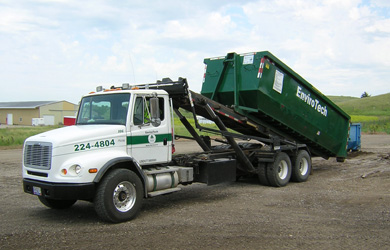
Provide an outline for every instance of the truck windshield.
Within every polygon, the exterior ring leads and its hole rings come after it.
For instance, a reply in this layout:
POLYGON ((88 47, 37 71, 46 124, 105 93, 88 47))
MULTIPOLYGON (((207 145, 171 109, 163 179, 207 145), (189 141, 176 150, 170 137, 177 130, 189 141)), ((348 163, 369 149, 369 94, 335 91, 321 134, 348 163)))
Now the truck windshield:
POLYGON ((84 97, 81 102, 78 115, 76 125, 92 124, 119 124, 126 125, 127 111, 130 98, 130 93, 119 93, 117 94, 109 94, 99 95, 84 97))

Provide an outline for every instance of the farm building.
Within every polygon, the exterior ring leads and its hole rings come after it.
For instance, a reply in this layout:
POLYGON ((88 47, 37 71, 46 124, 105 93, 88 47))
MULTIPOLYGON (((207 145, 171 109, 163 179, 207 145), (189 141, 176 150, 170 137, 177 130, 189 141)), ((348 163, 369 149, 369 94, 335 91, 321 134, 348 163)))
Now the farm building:
POLYGON ((63 124, 64 118, 66 116, 75 116, 78 109, 78 105, 65 101, 32 101, 30 102, 0 102, 0 123, 10 125, 24 125, 28 126, 35 125, 56 125, 63 124), (38 123, 35 121, 39 121, 38 123))

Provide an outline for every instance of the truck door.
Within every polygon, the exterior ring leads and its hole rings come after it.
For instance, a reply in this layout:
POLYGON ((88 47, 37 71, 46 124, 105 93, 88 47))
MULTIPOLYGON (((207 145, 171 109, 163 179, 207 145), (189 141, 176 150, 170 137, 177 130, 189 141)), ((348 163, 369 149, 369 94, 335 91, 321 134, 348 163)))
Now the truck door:
POLYGON ((127 141, 128 149, 128 153, 138 161, 142 165, 146 165, 160 163, 167 163, 170 159, 170 150, 172 146, 172 137, 169 124, 169 116, 167 112, 169 110, 167 106, 168 101, 168 97, 158 97, 160 118, 157 122, 152 120, 151 113, 151 96, 136 94, 133 99, 133 111, 131 114, 130 130, 127 141))

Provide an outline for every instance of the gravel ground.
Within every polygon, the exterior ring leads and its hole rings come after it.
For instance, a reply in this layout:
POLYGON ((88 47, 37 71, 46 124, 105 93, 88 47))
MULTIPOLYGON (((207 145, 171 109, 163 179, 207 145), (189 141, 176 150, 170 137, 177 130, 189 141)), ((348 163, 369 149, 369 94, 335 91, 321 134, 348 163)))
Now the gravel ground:
MULTIPOLYGON (((313 174, 306 183, 292 183, 282 188, 267 187, 259 185, 256 179, 247 179, 235 183, 210 186, 195 184, 185 187, 179 192, 146 200, 138 217, 131 221, 119 224, 109 224, 101 222, 97 216, 91 203, 79 201, 70 209, 58 211, 49 209, 40 204, 36 197, 24 193, 22 189, 21 164, 22 153, 20 149, 0 150, 0 194, 2 198, 0 205, 0 249, 186 249, 378 249, 390 249, 390 135, 362 135, 362 152, 351 154, 345 163, 337 163, 335 159, 313 159, 313 174)), ((177 141, 178 152, 186 152, 198 149, 193 142, 177 141)))

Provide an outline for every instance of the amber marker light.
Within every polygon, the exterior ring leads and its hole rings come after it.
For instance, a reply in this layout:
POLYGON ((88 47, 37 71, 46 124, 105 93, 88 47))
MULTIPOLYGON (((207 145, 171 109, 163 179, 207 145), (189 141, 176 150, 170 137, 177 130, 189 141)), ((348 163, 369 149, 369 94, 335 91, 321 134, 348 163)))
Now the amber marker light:
POLYGON ((98 171, 98 169, 96 168, 91 168, 90 170, 89 168, 89 173, 97 173, 98 171))

